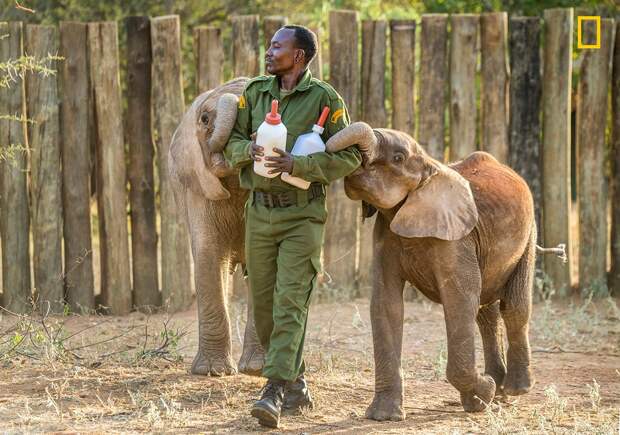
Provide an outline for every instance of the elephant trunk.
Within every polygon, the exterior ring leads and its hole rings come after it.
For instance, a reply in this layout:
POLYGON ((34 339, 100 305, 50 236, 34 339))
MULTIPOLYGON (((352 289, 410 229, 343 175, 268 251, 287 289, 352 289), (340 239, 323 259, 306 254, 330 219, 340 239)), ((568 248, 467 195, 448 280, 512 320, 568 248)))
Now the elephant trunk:
POLYGON ((366 122, 355 122, 337 133, 329 139, 326 145, 326 149, 330 152, 336 152, 346 148, 352 145, 357 145, 365 160, 370 160, 370 156, 374 151, 378 142, 374 131, 366 122))
POLYGON ((214 129, 209 140, 208 139, 207 145, 210 152, 215 153, 223 151, 230 135, 236 119, 237 113, 238 98, 233 94, 227 93, 219 97, 216 110, 217 116, 214 122, 214 129))

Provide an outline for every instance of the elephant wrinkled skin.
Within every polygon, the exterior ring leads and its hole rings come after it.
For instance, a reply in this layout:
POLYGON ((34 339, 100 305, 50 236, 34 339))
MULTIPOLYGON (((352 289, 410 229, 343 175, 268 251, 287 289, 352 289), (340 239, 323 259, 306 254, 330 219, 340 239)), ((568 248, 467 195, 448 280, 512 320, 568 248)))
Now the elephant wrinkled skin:
POLYGON ((467 412, 484 410, 499 389, 510 395, 524 394, 532 387, 528 333, 536 249, 536 231, 532 196, 526 182, 512 170, 485 152, 476 152, 460 162, 445 165, 433 159, 408 134, 388 129, 372 129, 365 123, 354 123, 330 139, 327 144, 328 151, 336 151, 352 144, 358 144, 363 155, 363 165, 345 179, 345 191, 350 199, 364 201, 364 210, 369 214, 379 211, 374 228, 373 283, 371 310, 375 365, 375 397, 366 414, 368 418, 379 420, 400 420, 404 418, 401 361, 403 322, 403 286, 408 281, 431 300, 443 304, 446 324, 448 346, 447 379, 460 393, 461 403, 467 412), (474 340, 476 322, 482 337, 485 360, 485 374, 476 372, 474 340), (504 357, 500 315, 505 323, 508 342, 507 358, 504 357))
MULTIPOLYGON (((191 373, 205 375, 227 375, 236 373, 237 365, 233 362, 231 352, 231 332, 225 287, 226 274, 231 274, 236 265, 244 265, 244 223, 243 210, 249 192, 239 187, 238 172, 228 167, 221 153, 227 141, 236 118, 238 98, 247 82, 248 78, 237 78, 197 97, 184 115, 173 137, 169 153, 169 171, 176 204, 188 225, 195 268, 195 284, 197 295, 199 334, 199 348, 192 365, 191 373)), ((255 332, 250 299, 248 297, 248 312, 242 354, 238 367, 242 373, 260 375, 264 360, 264 354, 255 332)))

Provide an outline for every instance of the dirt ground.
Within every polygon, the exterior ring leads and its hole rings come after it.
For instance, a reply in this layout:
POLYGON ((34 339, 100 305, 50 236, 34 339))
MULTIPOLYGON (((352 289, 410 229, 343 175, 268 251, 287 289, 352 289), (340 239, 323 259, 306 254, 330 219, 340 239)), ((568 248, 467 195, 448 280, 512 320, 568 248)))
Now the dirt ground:
MULTIPOLYGON (((365 419, 363 414, 373 395, 373 362, 368 300, 312 305, 306 351, 309 383, 316 402, 315 409, 300 416, 284 417, 279 432, 292 433, 616 433, 620 430, 620 310, 615 299, 602 299, 536 303, 532 323, 533 370, 537 381, 531 393, 517 398, 497 398, 487 411, 475 415, 462 412, 457 391, 445 381, 446 341, 442 307, 420 299, 406 304, 403 358, 406 420, 401 422, 377 422, 365 419)), ((190 375, 188 371, 196 348, 197 336, 196 314, 194 309, 171 317, 135 313, 127 317, 71 316, 44 320, 3 315, 0 321, 0 432, 135 432, 146 431, 184 433, 240 433, 263 432, 248 411, 264 380, 243 375, 219 378, 190 375)), ((234 303, 230 312, 235 355, 239 355, 244 322, 243 303, 234 303)), ((482 367, 481 345, 478 341, 478 363, 482 367)))

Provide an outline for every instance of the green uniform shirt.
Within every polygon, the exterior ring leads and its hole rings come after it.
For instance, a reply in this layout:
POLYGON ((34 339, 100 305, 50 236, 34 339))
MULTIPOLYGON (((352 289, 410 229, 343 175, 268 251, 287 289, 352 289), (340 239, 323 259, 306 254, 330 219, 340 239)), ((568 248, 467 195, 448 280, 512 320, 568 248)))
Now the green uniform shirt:
MULTIPOLYGON (((250 135, 255 133, 267 114, 271 109, 271 101, 276 98, 279 102, 279 111, 282 121, 287 129, 286 151, 291 152, 294 144, 299 135, 311 132, 321 113, 323 107, 330 106, 330 111, 322 137, 324 143, 334 134, 348 125, 350 121, 348 111, 340 95, 328 84, 312 77, 311 72, 307 68, 300 81, 290 94, 281 96, 279 84, 276 76, 261 76, 251 79, 247 84, 239 100, 237 118, 227 145, 224 150, 224 156, 231 166, 240 169, 240 186, 245 189, 278 192, 290 190, 301 190, 278 177, 268 178, 256 174, 253 169, 253 163, 249 153, 251 140, 250 135)), ((326 184, 350 174, 361 164, 362 160, 359 150, 354 145, 335 153, 325 152, 316 153, 306 156, 295 156, 292 175, 308 181, 326 184)))

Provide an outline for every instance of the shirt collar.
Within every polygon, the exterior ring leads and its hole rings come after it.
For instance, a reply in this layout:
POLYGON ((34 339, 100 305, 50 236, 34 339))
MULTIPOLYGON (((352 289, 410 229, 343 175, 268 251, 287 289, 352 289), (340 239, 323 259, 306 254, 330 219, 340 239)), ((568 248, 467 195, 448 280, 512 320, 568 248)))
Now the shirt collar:
MULTIPOLYGON (((258 89, 262 92, 269 91, 274 98, 280 98, 279 85, 278 81, 276 76, 272 76, 258 89)), ((306 68, 299 82, 293 90, 292 94, 298 91, 304 91, 308 89, 311 85, 312 75, 309 68, 306 68)))

